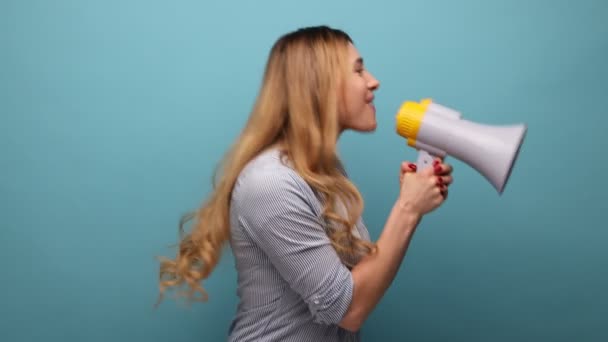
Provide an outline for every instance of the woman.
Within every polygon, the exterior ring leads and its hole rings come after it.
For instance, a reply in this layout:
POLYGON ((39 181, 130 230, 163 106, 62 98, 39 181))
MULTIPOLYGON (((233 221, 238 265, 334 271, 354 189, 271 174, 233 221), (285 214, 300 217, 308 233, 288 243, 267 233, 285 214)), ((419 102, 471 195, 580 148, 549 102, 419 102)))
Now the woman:
POLYGON ((403 162, 400 172, 400 191, 377 243, 372 243, 361 217, 363 208, 361 195, 345 173, 336 151, 337 140, 344 130, 373 131, 376 127, 374 93, 380 84, 367 70, 349 36, 342 31, 323 26, 304 28, 284 35, 272 47, 258 98, 245 128, 223 163, 219 179, 210 198, 193 217, 195 222, 191 233, 183 237, 175 260, 164 260, 161 265, 161 295, 169 287, 188 284, 191 298, 198 292, 204 301, 207 295, 199 282, 209 276, 218 261, 222 245, 228 240, 234 254, 238 276, 239 307, 229 331, 229 341, 333 341, 358 340, 360 329, 393 280, 421 218, 442 204, 447 196, 447 186, 452 183, 451 166, 438 159, 433 167, 416 174, 414 165, 403 162))

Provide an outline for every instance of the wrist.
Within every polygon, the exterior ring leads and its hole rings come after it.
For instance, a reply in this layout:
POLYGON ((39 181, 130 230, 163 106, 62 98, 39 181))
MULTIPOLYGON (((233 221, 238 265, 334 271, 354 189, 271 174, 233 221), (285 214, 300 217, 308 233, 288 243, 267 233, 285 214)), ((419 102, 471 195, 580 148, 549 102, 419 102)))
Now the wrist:
POLYGON ((399 199, 395 204, 394 208, 398 213, 398 214, 403 220, 407 222, 413 227, 417 225, 421 219, 423 215, 410 201, 406 201, 399 199))

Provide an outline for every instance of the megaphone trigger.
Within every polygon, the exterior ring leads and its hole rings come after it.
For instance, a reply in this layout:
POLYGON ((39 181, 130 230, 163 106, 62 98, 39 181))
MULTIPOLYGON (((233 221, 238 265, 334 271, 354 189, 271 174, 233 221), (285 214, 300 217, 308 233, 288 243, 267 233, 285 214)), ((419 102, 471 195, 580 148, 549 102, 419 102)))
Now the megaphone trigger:
POLYGON ((422 150, 418 150, 418 157, 416 163, 417 169, 419 173, 422 169, 423 169, 432 165, 433 160, 433 156, 431 155, 426 151, 422 150))
POLYGON ((417 168, 417 172, 419 172, 428 167, 432 167, 433 162, 435 158, 436 157, 432 155, 428 152, 424 150, 420 149, 418 149, 418 155, 416 163, 417 168))

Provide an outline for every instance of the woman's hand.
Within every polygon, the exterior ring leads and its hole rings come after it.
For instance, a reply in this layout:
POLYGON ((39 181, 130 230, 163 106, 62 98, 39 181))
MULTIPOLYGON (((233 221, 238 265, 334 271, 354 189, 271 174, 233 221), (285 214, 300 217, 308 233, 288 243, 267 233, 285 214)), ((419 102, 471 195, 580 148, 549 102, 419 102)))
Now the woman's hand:
POLYGON ((423 215, 433 210, 443 203, 447 198, 449 185, 453 183, 452 170, 452 166, 444 163, 442 158, 435 158, 433 166, 418 172, 415 164, 406 161, 401 164, 400 173, 399 177, 401 190, 399 200, 401 205, 409 210, 414 210, 418 215, 423 215))

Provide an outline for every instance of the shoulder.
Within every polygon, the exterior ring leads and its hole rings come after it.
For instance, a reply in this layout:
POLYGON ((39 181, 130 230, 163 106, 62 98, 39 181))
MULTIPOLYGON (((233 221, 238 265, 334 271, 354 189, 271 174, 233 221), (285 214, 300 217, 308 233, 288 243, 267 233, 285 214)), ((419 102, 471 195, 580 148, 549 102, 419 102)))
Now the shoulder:
POLYGON ((232 202, 237 208, 246 207, 254 207, 258 209, 264 208, 277 210, 291 203, 305 203, 310 204, 313 194, 312 190, 300 175, 287 163, 281 159, 277 150, 270 150, 262 153, 249 162, 243 169, 238 177, 233 190, 232 197, 232 202))

